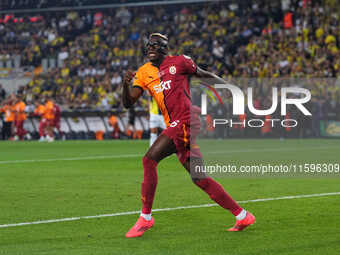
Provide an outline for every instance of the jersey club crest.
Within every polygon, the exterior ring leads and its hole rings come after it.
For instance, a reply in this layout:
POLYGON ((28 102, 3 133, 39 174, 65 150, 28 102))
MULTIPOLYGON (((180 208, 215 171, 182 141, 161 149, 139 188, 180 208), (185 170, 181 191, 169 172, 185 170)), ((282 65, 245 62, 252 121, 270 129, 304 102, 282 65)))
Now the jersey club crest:
POLYGON ((169 68, 169 73, 173 75, 176 74, 176 68, 174 65, 169 68))

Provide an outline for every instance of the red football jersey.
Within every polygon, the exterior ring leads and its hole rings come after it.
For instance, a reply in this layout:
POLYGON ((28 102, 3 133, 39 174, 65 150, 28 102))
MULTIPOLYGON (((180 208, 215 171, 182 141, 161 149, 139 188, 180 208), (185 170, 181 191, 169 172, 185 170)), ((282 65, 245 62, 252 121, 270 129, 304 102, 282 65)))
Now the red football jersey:
POLYGON ((166 125, 169 126, 173 122, 179 120, 190 120, 190 116, 191 100, 188 79, 189 75, 196 73, 197 67, 196 65, 190 57, 183 55, 178 56, 166 56, 165 58, 159 67, 155 66, 150 62, 148 62, 139 68, 136 74, 133 85, 140 87, 144 90, 148 90, 149 92, 155 99, 159 108, 163 114, 166 125))

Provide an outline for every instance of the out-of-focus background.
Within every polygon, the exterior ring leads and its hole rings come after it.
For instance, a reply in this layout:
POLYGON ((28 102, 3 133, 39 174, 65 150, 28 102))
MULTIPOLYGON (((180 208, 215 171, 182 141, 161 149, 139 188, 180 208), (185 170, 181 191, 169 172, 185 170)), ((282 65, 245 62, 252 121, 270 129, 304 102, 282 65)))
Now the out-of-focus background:
MULTIPOLYGON (((32 139, 39 139, 39 123, 42 114, 33 112, 40 104, 44 105, 48 99, 59 106, 61 111, 60 129, 55 131, 57 139, 95 139, 97 133, 105 139, 113 139, 113 128, 108 119, 113 115, 120 131, 114 138, 149 138, 148 114, 149 100, 147 92, 132 110, 126 111, 122 105, 121 96, 121 84, 124 73, 127 69, 135 70, 146 61, 144 51, 148 35, 153 32, 160 32, 168 35, 171 54, 185 54, 191 56, 199 66, 213 72, 230 81, 236 78, 254 78, 259 84, 236 82, 244 91, 249 85, 255 88, 256 101, 255 106, 265 108, 271 94, 270 85, 261 85, 261 79, 289 78, 300 79, 314 79, 314 82, 304 82, 304 87, 312 91, 312 100, 308 106, 313 116, 307 119, 296 129, 284 131, 274 129, 264 134, 269 137, 340 137, 340 82, 338 78, 340 73, 339 10, 337 1, 325 0, 224 1, 111 1, 107 0, 87 1, 3 0, 0 4, 0 103, 3 107, 12 92, 16 94, 15 102, 23 100, 27 117, 23 126, 32 139), (315 82, 315 77, 324 79, 315 82)), ((260 129, 254 133, 230 128, 218 133, 222 138, 264 136, 260 129)), ((192 96, 195 104, 200 104, 200 94, 206 90, 202 86, 192 96)), ((17 136, 16 131, 13 127, 10 135, 2 135, 3 140, 17 136)), ((210 118, 219 114, 212 109, 210 118)), ((212 96, 210 103, 213 107, 216 102, 212 96)), ((294 116, 294 108, 289 114, 294 116)), ((206 136, 214 136, 207 131, 206 136)), ((5 122, 5 109, 2 116, 5 122)))

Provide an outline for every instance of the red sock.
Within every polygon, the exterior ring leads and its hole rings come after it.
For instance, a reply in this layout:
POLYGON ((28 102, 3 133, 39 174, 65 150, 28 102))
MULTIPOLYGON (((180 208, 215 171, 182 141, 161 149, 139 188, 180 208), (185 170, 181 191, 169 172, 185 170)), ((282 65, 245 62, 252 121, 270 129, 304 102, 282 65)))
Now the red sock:
POLYGON ((196 181, 195 180, 195 184, 207 193, 210 197, 213 200, 222 207, 229 210, 232 214, 236 216, 237 215, 242 211, 242 209, 237 203, 224 189, 220 184, 212 179, 212 178, 209 177, 204 179, 196 181))
POLYGON ((141 197, 143 205, 142 212, 142 213, 146 214, 150 214, 151 212, 153 202, 155 194, 157 184, 158 180, 157 173, 157 168, 156 168, 158 163, 155 161, 146 157, 143 157, 144 175, 144 179, 142 184, 141 193, 142 197, 141 197))

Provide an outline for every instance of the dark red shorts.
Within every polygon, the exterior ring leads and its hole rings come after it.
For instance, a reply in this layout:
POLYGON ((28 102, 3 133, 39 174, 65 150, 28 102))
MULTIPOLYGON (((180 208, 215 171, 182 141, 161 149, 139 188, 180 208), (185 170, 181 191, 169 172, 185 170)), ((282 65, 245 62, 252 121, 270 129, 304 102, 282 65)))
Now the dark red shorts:
POLYGON ((199 147, 196 143, 196 138, 200 130, 200 126, 199 121, 195 121, 195 123, 189 120, 185 121, 178 120, 173 122, 172 122, 170 126, 164 130, 163 130, 162 134, 166 135, 168 137, 173 141, 176 146, 177 153, 176 153, 179 160, 183 165, 188 159, 193 158, 203 158, 199 147))

